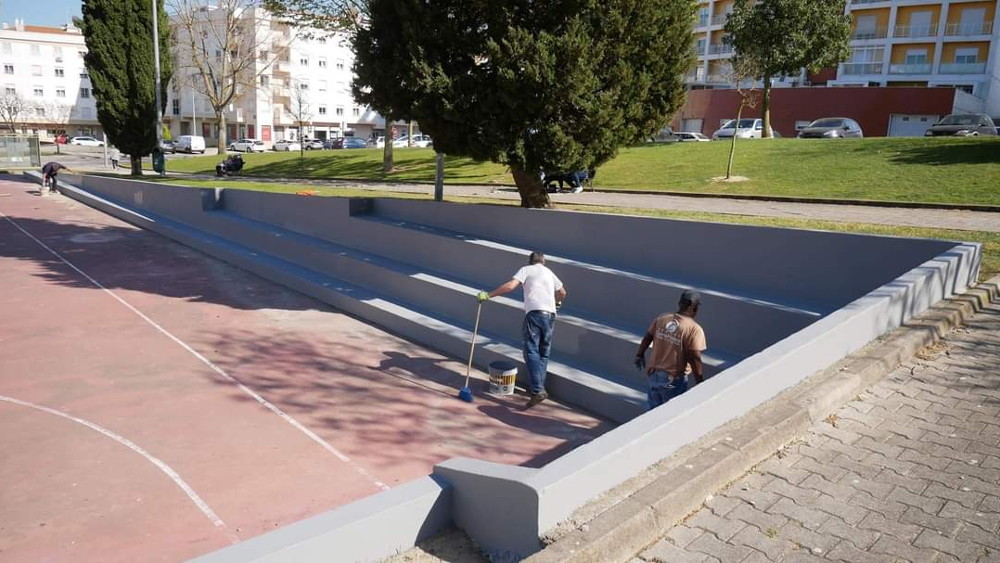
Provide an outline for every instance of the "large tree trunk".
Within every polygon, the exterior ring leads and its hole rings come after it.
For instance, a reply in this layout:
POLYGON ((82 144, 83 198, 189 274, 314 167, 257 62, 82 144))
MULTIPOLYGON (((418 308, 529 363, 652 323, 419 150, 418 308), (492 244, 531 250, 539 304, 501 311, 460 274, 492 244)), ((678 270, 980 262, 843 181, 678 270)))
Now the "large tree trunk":
POLYGON ((216 114, 219 131, 218 135, 217 144, 218 154, 223 156, 226 152, 227 142, 227 125, 224 111, 216 110, 216 114))
POLYGON ((394 171, 393 144, 393 139, 386 135, 383 154, 383 173, 388 174, 394 171))
POLYGON ((130 155, 131 171, 131 176, 140 176, 143 174, 142 169, 142 157, 135 155, 130 155))
POLYGON ((521 207, 528 208, 551 208, 552 204, 548 194, 538 173, 531 173, 512 167, 511 172, 521 198, 521 207))
POLYGON ((762 112, 763 130, 762 134, 763 138, 772 138, 773 136, 770 121, 770 105, 771 83, 771 77, 766 75, 763 79, 763 87, 761 104, 762 108, 762 112))

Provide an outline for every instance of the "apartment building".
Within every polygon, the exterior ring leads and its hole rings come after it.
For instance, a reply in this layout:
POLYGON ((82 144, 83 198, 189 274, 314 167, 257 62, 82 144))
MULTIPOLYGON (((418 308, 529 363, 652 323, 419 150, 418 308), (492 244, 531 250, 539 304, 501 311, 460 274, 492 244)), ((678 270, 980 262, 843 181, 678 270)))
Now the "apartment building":
MULTIPOLYGON (((324 139, 342 136, 368 137, 385 130, 385 119, 376 112, 355 102, 350 91, 354 55, 344 36, 313 33, 288 26, 261 9, 251 8, 241 16, 257 32, 248 39, 257 55, 256 60, 246 69, 240 94, 225 110, 226 136, 229 141, 247 137, 260 139, 268 144, 285 139, 296 140, 300 138, 324 139)), ((201 80, 200 71, 185 64, 184 26, 175 18, 173 23, 175 40, 175 74, 167 104, 165 122, 173 135, 200 134, 214 144, 219 134, 218 119, 209 101, 194 84, 201 80)), ((206 8, 202 21, 204 25, 220 26, 226 14, 206 8)), ((219 50, 216 57, 227 56, 219 50)))
MULTIPOLYGON (((997 0, 849 0, 845 9, 852 19, 851 56, 835 69, 813 75, 802 72, 795 76, 779 77, 774 84, 776 88, 809 86, 871 88, 875 91, 851 90, 852 94, 820 93, 813 88, 802 88, 801 92, 781 92, 780 98, 801 109, 801 115, 786 115, 783 135, 795 134, 795 128, 808 119, 833 114, 865 118, 870 134, 919 135, 940 116, 954 111, 979 112, 1000 116, 1000 65, 997 0), (954 94, 926 91, 934 88, 951 88, 954 94), (885 90, 907 88, 907 96, 885 90), (823 115, 806 113, 807 108, 823 115)), ((675 122, 675 127, 712 132, 718 123, 695 108, 708 108, 707 100, 737 100, 735 96, 700 94, 695 90, 732 88, 729 66, 732 51, 723 41, 723 27, 734 4, 733 0, 700 0, 695 31, 696 66, 687 77, 691 102, 680 112, 689 116, 675 122)), ((736 111, 726 108, 724 115, 732 118, 736 111)))
POLYGON ((89 77, 83 59, 86 49, 82 33, 72 26, 48 27, 27 25, 21 20, 15 20, 12 24, 4 23, 0 29, 0 64, 3 68, 1 88, 4 97, 18 96, 23 102, 23 109, 15 120, 15 131, 20 134, 38 134, 42 140, 50 140, 60 133, 65 133, 69 136, 91 135, 102 136, 102 129, 97 119, 95 102, 89 77))

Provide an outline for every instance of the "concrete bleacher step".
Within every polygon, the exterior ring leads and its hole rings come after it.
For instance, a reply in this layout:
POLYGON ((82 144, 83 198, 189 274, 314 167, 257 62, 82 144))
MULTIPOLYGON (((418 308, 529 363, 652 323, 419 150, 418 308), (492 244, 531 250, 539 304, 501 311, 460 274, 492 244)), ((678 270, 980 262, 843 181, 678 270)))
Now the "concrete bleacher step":
MULTIPOLYGON (((213 221, 214 231, 228 239, 290 261, 302 266, 397 298, 459 325, 471 325, 476 288, 461 280, 449 279, 445 274, 303 234, 222 211, 213 211, 209 215, 213 221)), ((574 364, 596 373, 616 373, 621 378, 640 388, 645 384, 645 377, 637 371, 622 369, 628 367, 642 335, 563 312, 558 316, 554 347, 558 354, 574 364)), ((518 301, 500 296, 486 305, 481 323, 483 333, 504 334, 511 340, 517 340, 523 315, 518 301)), ((705 354, 706 375, 713 375, 743 358, 724 351, 712 350, 705 354)))

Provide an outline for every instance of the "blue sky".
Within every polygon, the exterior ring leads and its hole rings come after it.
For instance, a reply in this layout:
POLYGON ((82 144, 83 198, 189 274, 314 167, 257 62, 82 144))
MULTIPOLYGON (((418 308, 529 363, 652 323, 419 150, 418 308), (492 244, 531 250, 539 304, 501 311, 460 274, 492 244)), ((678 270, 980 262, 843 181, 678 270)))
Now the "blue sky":
POLYGON ((0 0, 0 21, 11 23, 17 18, 23 19, 27 25, 59 26, 69 22, 73 16, 79 16, 81 11, 81 0, 0 0))

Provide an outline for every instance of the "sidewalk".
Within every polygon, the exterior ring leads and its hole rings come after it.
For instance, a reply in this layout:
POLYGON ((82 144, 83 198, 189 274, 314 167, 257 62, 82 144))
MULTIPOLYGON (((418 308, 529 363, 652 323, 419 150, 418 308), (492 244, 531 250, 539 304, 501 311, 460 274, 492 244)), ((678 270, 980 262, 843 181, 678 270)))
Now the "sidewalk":
POLYGON ((705 506, 636 557, 642 561, 905 561, 1000 561, 1000 419, 1000 304, 994 302, 910 363, 900 367, 797 440, 706 501, 705 506))

